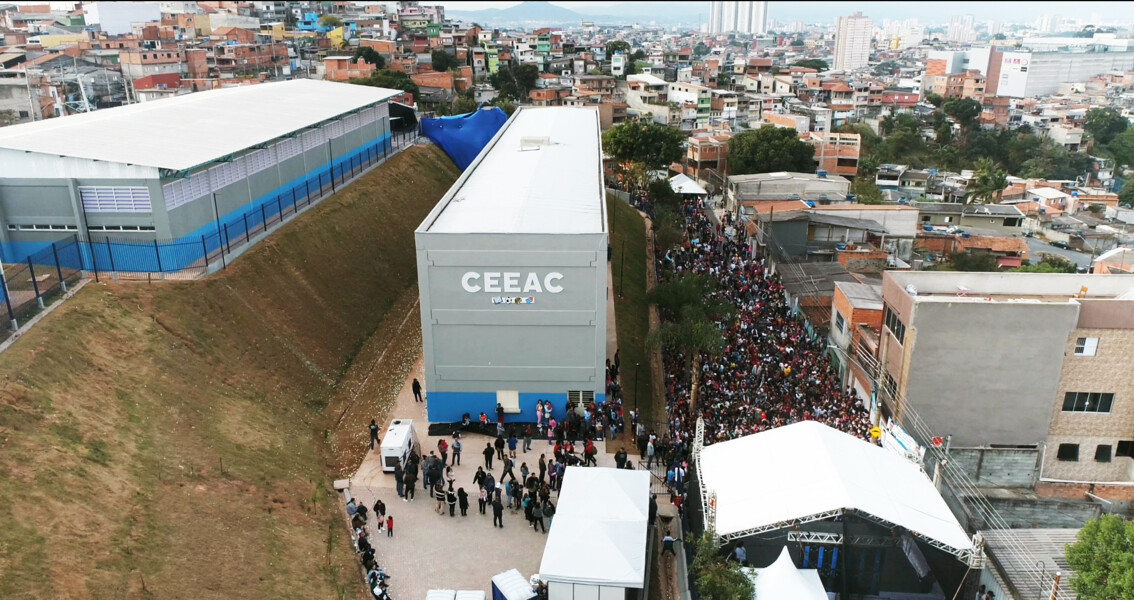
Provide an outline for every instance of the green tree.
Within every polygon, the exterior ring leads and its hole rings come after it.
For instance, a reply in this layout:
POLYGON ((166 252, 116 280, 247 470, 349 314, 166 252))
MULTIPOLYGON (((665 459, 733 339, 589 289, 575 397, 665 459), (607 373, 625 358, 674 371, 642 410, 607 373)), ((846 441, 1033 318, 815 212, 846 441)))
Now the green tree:
POLYGON ((1076 542, 1066 547, 1066 558, 1075 573, 1069 585, 1078 595, 1081 600, 1114 600, 1134 598, 1134 524, 1120 516, 1105 514, 1090 521, 1079 531, 1076 542))
POLYGON ((900 68, 900 64, 896 61, 892 60, 884 60, 873 68, 873 73, 877 76, 882 76, 891 75, 900 68))
POLYGON ((416 101, 421 93, 419 88, 406 73, 400 71, 388 70, 376 70, 369 77, 350 79, 348 82, 352 84, 403 90, 411 93, 416 101))
POLYGON ((606 55, 608 59, 617 52, 620 52, 624 55, 630 55, 631 46, 628 42, 621 40, 615 40, 606 44, 606 55))
POLYGON ((1009 270, 1013 272, 1052 273, 1077 273, 1077 267, 1066 258, 1049 253, 1044 255, 1039 263, 1029 264, 1009 270))
POLYGON ((1109 154, 1116 162, 1118 166, 1127 166, 1134 165, 1134 128, 1130 128, 1115 136, 1106 146, 1104 153, 1109 154))
POLYGON ((459 68, 461 65, 460 61, 454 56, 443 50, 433 50, 431 53, 432 68, 438 72, 445 72, 450 70, 459 68))
POLYGON ((509 117, 515 112, 516 107, 513 102, 505 98, 497 97, 487 104, 490 106, 500 107, 509 117))
POLYGON ((1116 108, 1093 108, 1087 111, 1084 128, 1099 144, 1108 144, 1119 134, 1127 130, 1129 122, 1116 108))
POLYGON ((753 600, 756 594, 751 580, 741 569, 739 563, 727 560, 713 544, 712 533, 706 531, 701 537, 691 541, 694 556, 690 569, 690 574, 698 592, 697 596, 704 600, 753 600))
POLYGON ((885 200, 882 192, 874 182, 865 178, 859 177, 852 181, 849 192, 853 194, 857 203, 873 205, 880 204, 885 200))
POLYGON ((819 59, 807 59, 798 61, 792 64, 792 66, 817 69, 817 71, 822 72, 828 70, 829 66, 825 60, 819 59))
POLYGON ((685 275, 676 279, 658 285, 647 294, 647 301, 657 306, 663 319, 662 324, 648 335, 646 344, 652 347, 664 347, 681 353, 691 378, 690 406, 694 411, 697 407, 699 375, 703 355, 718 356, 723 351, 724 339, 719 321, 731 320, 731 304, 714 299, 715 281, 704 276, 685 275))
POLYGON ((732 175, 785 171, 811 173, 815 172, 814 147, 800 140, 794 129, 766 125, 760 128, 745 131, 734 136, 729 140, 729 164, 732 175))
POLYGON ((977 201, 986 203, 999 201, 1002 191, 1007 185, 1007 175, 991 159, 983 158, 977 161, 973 179, 967 188, 966 197, 966 203, 977 201))
POLYGON ((1006 34, 1001 33, 997 33, 991 38, 994 40, 1006 40, 1007 38, 1006 34))
POLYGON ((643 61, 647 59, 646 53, 641 49, 640 49, 633 52, 629 58, 633 61, 643 61))
POLYGON ((709 52, 709 47, 702 42, 698 42, 693 49, 693 53, 694 57, 701 57, 707 55, 709 52))
POLYGON ((678 129, 652 123, 632 122, 628 121, 613 127, 602 135, 603 148, 606 153, 620 161, 635 163, 640 163, 653 170, 663 169, 681 158, 685 151, 686 135, 678 129))
POLYGON ((353 55, 355 59, 361 59, 368 63, 376 66, 376 69, 383 69, 386 63, 384 57, 377 51, 374 48, 366 46, 361 46, 356 49, 353 55))
POLYGON ((999 271, 999 267, 996 255, 986 252, 959 252, 951 255, 950 259, 950 263, 954 270, 969 272, 990 272, 999 271))
POLYGON ((455 99, 452 105, 453 114, 466 114, 477 111, 478 103, 472 98, 462 96, 455 99))
POLYGON ((926 96, 925 100, 929 103, 938 108, 941 108, 944 102, 944 98, 940 95, 935 93, 930 93, 926 96))
POLYGON ((962 98, 949 101, 944 103, 943 108, 948 115, 954 118, 963 129, 968 130, 972 128, 976 123, 983 109, 980 102, 970 98, 962 98))
POLYGON ((319 17, 317 21, 318 26, 325 29, 331 29, 343 26, 343 20, 337 16, 329 14, 324 14, 319 17))
POLYGON ((523 63, 507 67, 500 67, 496 73, 489 76, 489 81, 500 94, 514 101, 523 101, 527 99, 530 91, 534 88, 539 77, 539 71, 536 65, 529 63, 523 63))
POLYGON ((1126 180, 1118 195, 1120 202, 1124 204, 1131 205, 1134 201, 1134 178, 1126 180))
POLYGON ((789 45, 795 47, 801 47, 805 45, 805 43, 802 39, 798 38, 796 38, 791 41, 789 45))

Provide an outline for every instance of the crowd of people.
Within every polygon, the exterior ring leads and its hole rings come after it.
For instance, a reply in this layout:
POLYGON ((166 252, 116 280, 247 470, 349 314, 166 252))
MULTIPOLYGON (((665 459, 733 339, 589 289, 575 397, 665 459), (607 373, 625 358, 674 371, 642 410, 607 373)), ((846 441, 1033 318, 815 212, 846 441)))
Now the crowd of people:
POLYGON ((391 577, 377 562, 376 551, 370 535, 384 535, 394 537, 394 520, 392 515, 388 514, 386 506, 380 499, 376 500, 372 512, 366 505, 352 498, 347 501, 346 509, 351 525, 354 548, 366 572, 367 588, 376 600, 390 600, 387 581, 391 577))
POLYGON ((684 239, 680 246, 658 256, 659 281, 673 280, 688 274, 705 276, 715 283, 713 299, 727 302, 733 310, 732 318, 720 320, 724 341, 723 352, 716 356, 703 355, 699 371, 697 408, 690 406, 691 378, 684 355, 669 348, 663 354, 668 415, 668 439, 661 440, 671 466, 683 460, 694 436, 697 418, 704 418, 706 445, 805 420, 814 420, 869 441, 869 412, 852 388, 842 387, 826 353, 826 339, 810 335, 799 316, 793 314, 784 294, 784 287, 762 258, 753 257, 745 229, 726 213, 721 224, 710 219, 700 201, 688 201, 683 205, 684 239))

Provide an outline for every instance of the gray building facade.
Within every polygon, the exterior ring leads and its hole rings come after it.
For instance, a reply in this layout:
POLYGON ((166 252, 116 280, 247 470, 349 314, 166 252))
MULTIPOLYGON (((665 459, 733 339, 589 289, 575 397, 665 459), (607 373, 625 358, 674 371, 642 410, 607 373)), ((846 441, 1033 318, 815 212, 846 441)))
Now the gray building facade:
POLYGON ((537 402, 551 401, 555 418, 562 419, 569 405, 577 408, 605 400, 606 316, 608 294, 606 213, 602 182, 599 119, 596 109, 558 107, 518 109, 417 229, 416 239, 428 413, 430 422, 458 422, 466 413, 475 421, 482 412, 494 420, 498 402, 504 409, 508 421, 534 422, 537 402))

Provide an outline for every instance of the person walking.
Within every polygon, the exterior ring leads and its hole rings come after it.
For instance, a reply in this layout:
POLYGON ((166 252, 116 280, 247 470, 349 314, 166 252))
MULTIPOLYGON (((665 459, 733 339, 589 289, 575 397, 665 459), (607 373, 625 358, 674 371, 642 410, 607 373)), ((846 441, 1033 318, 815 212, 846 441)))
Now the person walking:
POLYGON ((386 517, 386 523, 387 537, 393 537, 394 533, 394 520, 391 514, 386 517))
POLYGON ((553 518, 555 514, 555 507, 550 501, 546 500, 543 503, 542 513, 545 521, 546 521, 546 528, 550 529, 552 525, 553 518))
POLYGON ((461 463, 461 458, 462 444, 459 434, 454 434, 454 440, 451 446, 453 454, 453 458, 452 465, 459 466, 461 463))
POLYGON ((539 480, 542 484, 546 475, 547 469, 547 463, 545 457, 545 455, 541 454, 539 460, 539 480))
POLYGON ((555 439, 557 424, 556 420, 552 416, 548 420, 547 434, 548 440, 549 445, 553 445, 555 439))
POLYGON ((381 444, 378 435, 378 427, 375 420, 372 419, 369 426, 370 438, 370 448, 371 450, 375 449, 375 446, 381 444))
POLYGON ((647 465, 647 469, 650 469, 655 455, 655 447, 652 439, 647 442, 646 451, 647 465))
POLYGON ((506 445, 506 441, 503 435, 499 435, 496 439, 494 444, 496 451, 496 459, 503 461, 505 457, 504 449, 506 445))
POLYGON ((419 381, 415 378, 412 383, 412 389, 415 401, 416 402, 423 402, 422 393, 422 387, 419 381))
POLYGON ((437 446, 437 450, 440 455, 442 465, 446 465, 448 462, 448 454, 449 446, 446 440, 442 438, 443 439, 438 440, 437 446))
POLYGON ((444 483, 439 479, 434 485, 432 491, 433 498, 437 501, 436 513, 443 514, 446 501, 446 495, 444 483))
POLYGON ((543 533, 547 533, 547 530, 545 526, 545 518, 543 512, 543 508, 538 501, 533 500, 532 505, 532 524, 533 530, 538 530, 543 533))
POLYGON ((463 487, 458 489, 457 494, 458 500, 458 504, 461 512, 461 516, 463 517, 467 516, 467 511, 469 507, 469 501, 468 494, 463 487))
POLYGON ((408 502, 414 499, 415 494, 417 473, 416 469, 406 471, 404 478, 405 485, 403 499, 404 501, 408 502))
POLYGON ((513 471, 515 463, 515 459, 508 457, 504 457, 504 470, 501 476, 501 480, 503 480, 505 476, 510 476, 513 483, 516 479, 516 476, 513 471))
MULTIPOLYGON (((446 501, 448 505, 450 517, 455 517, 455 513, 458 500, 457 494, 450 486, 446 493, 446 501)), ((466 501, 466 507, 467 505, 467 499, 466 501)))
POLYGON ((386 513, 386 505, 379 498, 374 505, 374 511, 379 529, 380 531, 383 526, 384 520, 386 513))
POLYGON ((667 530, 662 540, 663 548, 661 554, 662 557, 667 552, 676 557, 675 548, 675 543, 680 540, 673 538, 668 530, 667 530))
POLYGON ((479 491, 478 496, 479 513, 482 515, 486 514, 486 507, 488 499, 488 494, 487 490, 482 486, 479 491))
POLYGON ((486 443, 486 448, 482 453, 484 457, 485 461, 485 468, 490 471, 492 467, 493 458, 495 454, 491 443, 486 443))
POLYGON ((478 467, 477 473, 474 476, 473 483, 483 489, 487 475, 482 467, 478 467))
POLYGON ((498 493, 494 498, 492 505, 493 513, 493 526, 503 528, 503 504, 498 493))
POLYGON ((523 443, 522 452, 525 453, 529 452, 531 449, 533 432, 531 424, 525 426, 523 443))

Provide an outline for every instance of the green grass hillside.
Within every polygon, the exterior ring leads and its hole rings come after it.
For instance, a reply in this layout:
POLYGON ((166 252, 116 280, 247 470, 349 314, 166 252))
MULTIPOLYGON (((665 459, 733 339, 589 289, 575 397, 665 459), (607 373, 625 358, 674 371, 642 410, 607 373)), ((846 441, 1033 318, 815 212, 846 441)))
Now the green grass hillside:
POLYGON ((399 358, 396 369, 373 368, 387 378, 405 377, 404 350, 381 351, 413 339, 416 284, 413 230, 457 177, 456 167, 434 146, 409 149, 293 222, 209 280, 181 283, 90 283, 0 356, 0 598, 356 598, 359 574, 329 481, 363 454, 359 443, 331 450, 342 430, 382 416, 369 409, 349 411, 351 398, 379 407, 384 402, 363 391, 357 371, 370 372, 378 355, 399 358))

